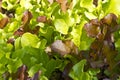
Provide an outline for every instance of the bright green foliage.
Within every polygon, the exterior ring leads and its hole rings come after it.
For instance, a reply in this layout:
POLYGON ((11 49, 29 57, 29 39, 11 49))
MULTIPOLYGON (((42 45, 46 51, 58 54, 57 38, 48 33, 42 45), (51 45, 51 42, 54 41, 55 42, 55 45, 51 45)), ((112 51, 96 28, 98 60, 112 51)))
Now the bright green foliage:
MULTIPOLYGON (((42 71, 41 77, 40 80, 47 80, 49 79, 46 79, 50 77, 52 72, 56 69, 60 69, 62 71, 66 65, 67 61, 64 61, 57 56, 58 57, 53 58, 49 57, 49 56, 45 51, 46 47, 48 46, 55 41, 55 40, 60 39, 64 40, 71 39, 74 43, 79 49, 80 50, 89 50, 90 45, 93 41, 94 39, 89 38, 83 28, 85 23, 92 19, 97 19, 95 18, 101 19, 106 15, 109 13, 113 13, 117 15, 118 17, 120 14, 120 0, 107 0, 101 1, 103 0, 98 0, 98 6, 93 5, 93 0, 68 0, 73 2, 72 6, 65 11, 61 11, 61 6, 58 2, 54 2, 51 4, 46 0, 2 0, 2 8, 7 9, 5 10, 9 11, 4 14, 0 13, 0 20, 8 15, 5 15, 10 12, 14 13, 14 17, 8 19, 10 19, 10 20, 8 24, 2 29, 0 27, 0 76, 5 72, 7 71, 11 73, 15 73, 20 66, 25 65, 28 67, 28 72, 30 77, 33 77, 36 72, 41 71, 42 71), (31 33, 30 31, 26 32, 22 35, 18 36, 13 35, 16 30, 20 27, 21 27, 23 23, 22 18, 23 14, 26 10, 30 11, 32 15, 32 19, 29 21, 31 22, 26 25, 32 30, 34 30, 38 25, 40 28, 37 34, 31 33), (40 16, 46 16, 47 18, 46 22, 37 22, 36 19, 40 16), (15 38, 14 45, 7 43, 7 42, 10 38, 15 38), (19 3, 16 1, 20 1, 19 3)), ((86 60, 84 59, 79 62, 73 66, 72 70, 69 75, 72 79, 77 80, 97 80, 95 76, 100 71, 97 69, 88 69, 88 71, 84 71, 85 63, 86 65, 86 60)), ((120 37, 119 39, 120 34, 119 31, 115 33, 115 45, 120 52, 120 37)), ((77 62, 76 58, 73 62, 75 63, 77 62)), ((118 57, 115 59, 120 60, 118 57)))
POLYGON ((91 79, 90 75, 86 72, 84 72, 84 65, 86 64, 86 60, 83 60, 73 66, 72 70, 69 75, 70 75, 70 78, 71 76, 73 80, 91 80, 91 79))
POLYGON ((72 67, 72 70, 69 74, 70 77, 74 80, 98 80, 96 76, 98 72, 99 73, 100 72, 99 69, 94 70, 96 69, 90 69, 86 72, 85 73, 84 69, 86 62, 86 60, 84 59, 82 60, 76 64, 72 67))
POLYGON ((46 71, 47 69, 46 73, 47 77, 50 77, 51 73, 57 68, 55 67, 59 68, 62 62, 61 60, 57 59, 58 60, 51 59, 46 65, 46 71))
POLYGON ((38 48, 39 46, 39 38, 37 36, 30 33, 26 33, 22 35, 21 40, 21 45, 22 47, 29 46, 35 47, 38 48))
POLYGON ((119 47, 120 49, 120 44, 119 46, 120 42, 120 39, 118 39, 118 41, 116 43, 116 47, 119 47))
POLYGON ((14 74, 21 65, 22 67, 22 63, 21 59, 16 59, 18 58, 10 60, 9 60, 8 64, 9 63, 7 66, 8 70, 10 73, 14 72, 14 74), (14 65, 14 66, 13 67, 13 65, 14 65))
POLYGON ((28 73, 30 76, 30 77, 34 76, 35 73, 40 70, 42 71, 46 71, 45 70, 42 66, 42 64, 37 64, 33 65, 30 69, 28 73))
POLYGON ((75 26, 72 31, 71 34, 73 37, 73 39, 72 39, 74 43, 78 46, 81 45, 81 40, 80 42, 82 34, 82 29, 85 23, 85 20, 80 19, 82 20, 81 21, 80 25, 75 26))
POLYGON ((105 13, 105 14, 112 13, 117 14, 115 15, 120 15, 120 1, 116 0, 104 0, 107 2, 103 4, 103 9, 105 13))
POLYGON ((87 9, 90 13, 91 12, 95 9, 95 5, 93 5, 93 0, 80 0, 80 6, 87 9))
POLYGON ((26 9, 32 9, 33 7, 31 3, 29 2, 32 0, 21 0, 20 3, 21 7, 24 7, 26 9))
POLYGON ((63 34, 67 34, 68 32, 68 28, 69 28, 63 19, 56 19, 58 20, 54 20, 56 21, 54 22, 56 30, 63 34))

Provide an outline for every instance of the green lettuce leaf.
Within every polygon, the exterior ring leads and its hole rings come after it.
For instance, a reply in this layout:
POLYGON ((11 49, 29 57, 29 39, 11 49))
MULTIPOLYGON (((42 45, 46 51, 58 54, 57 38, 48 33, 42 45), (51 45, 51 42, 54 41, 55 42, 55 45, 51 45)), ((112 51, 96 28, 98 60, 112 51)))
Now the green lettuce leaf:
POLYGON ((86 64, 86 60, 84 59, 82 60, 73 66, 72 70, 69 74, 70 77, 74 80, 91 80, 91 79, 90 75, 86 72, 84 72, 84 65, 86 64))
POLYGON ((95 9, 95 5, 93 5, 93 0, 80 0, 80 6, 87 9, 90 13, 91 12, 95 9))
POLYGON ((21 46, 23 47, 27 46, 31 46, 37 48, 39 47, 39 38, 35 35, 30 33, 26 33, 22 35, 21 40, 21 46))
POLYGON ((120 1, 118 0, 107 0, 107 2, 103 4, 103 8, 102 9, 104 10, 105 14, 112 13, 117 14, 115 15, 120 15, 120 1))
POLYGON ((68 32, 69 27, 67 26, 66 22, 62 19, 56 19, 54 22, 55 27, 57 31, 63 34, 67 34, 68 32))

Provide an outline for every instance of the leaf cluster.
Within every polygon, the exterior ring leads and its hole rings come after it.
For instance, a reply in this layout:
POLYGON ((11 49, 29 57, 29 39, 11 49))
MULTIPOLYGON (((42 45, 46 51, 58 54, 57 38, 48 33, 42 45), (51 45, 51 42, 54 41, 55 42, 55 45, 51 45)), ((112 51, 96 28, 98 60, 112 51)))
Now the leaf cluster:
POLYGON ((109 78, 112 79, 117 79, 120 74, 119 63, 120 57, 119 59, 120 53, 119 55, 120 49, 120 39, 119 37, 120 33, 119 29, 120 29, 120 0, 1 0, 0 3, 0 79, 3 80, 18 80, 16 79, 25 80, 29 79, 36 80, 76 80, 93 80, 109 78))

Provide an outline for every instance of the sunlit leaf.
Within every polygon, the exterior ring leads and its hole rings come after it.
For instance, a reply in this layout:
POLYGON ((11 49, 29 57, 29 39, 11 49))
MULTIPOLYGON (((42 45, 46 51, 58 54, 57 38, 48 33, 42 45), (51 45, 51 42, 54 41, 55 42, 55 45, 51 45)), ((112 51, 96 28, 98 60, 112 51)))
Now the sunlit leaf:
POLYGON ((72 0, 70 7, 72 10, 78 3, 79 5, 79 0, 72 0))
POLYGON ((80 23, 80 25, 75 26, 72 31, 71 34, 73 37, 72 41, 76 44, 74 45, 80 46, 81 42, 80 43, 82 32, 83 27, 86 21, 84 20, 83 19, 80 23))
POLYGON ((22 35, 21 40, 21 46, 23 47, 27 46, 38 47, 39 45, 39 38, 37 36, 30 33, 26 33, 22 35))
POLYGON ((86 17, 91 20, 92 19, 96 19, 98 17, 93 14, 94 13, 86 12, 85 12, 86 17))
POLYGON ((117 15, 120 15, 120 7, 119 9, 120 5, 120 1, 116 0, 109 0, 104 4, 103 5, 103 9, 106 14, 111 13, 113 13, 117 15))
POLYGON ((67 34, 68 32, 69 27, 67 25, 63 19, 56 19, 54 23, 55 27, 57 31, 63 34, 67 34))
POLYGON ((119 39, 120 33, 120 21, 119 17, 120 13, 120 0, 0 0, 0 58, 0 80, 40 80, 60 80, 58 79, 67 80, 102 80, 104 79, 117 80, 117 77, 119 77, 120 69, 119 70, 120 62, 119 54, 120 42, 120 37, 119 39), (46 51, 47 47, 49 49, 46 51))
POLYGON ((33 7, 31 3, 29 2, 32 0, 20 0, 20 3, 21 7, 25 7, 27 9, 32 9, 33 7))
POLYGON ((88 11, 92 12, 94 10, 95 6, 94 4, 93 6, 93 0, 81 0, 80 2, 80 6, 87 9, 88 11))

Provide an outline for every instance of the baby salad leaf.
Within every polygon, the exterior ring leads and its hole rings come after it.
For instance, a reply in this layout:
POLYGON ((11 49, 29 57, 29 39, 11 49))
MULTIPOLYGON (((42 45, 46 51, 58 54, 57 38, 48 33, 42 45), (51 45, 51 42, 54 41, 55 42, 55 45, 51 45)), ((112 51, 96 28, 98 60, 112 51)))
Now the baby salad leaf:
POLYGON ((31 3, 29 2, 32 0, 20 0, 20 4, 22 8, 23 7, 26 9, 32 9, 33 7, 31 3))
POLYGON ((63 34, 67 34, 68 32, 69 27, 67 26, 66 22, 62 19, 56 19, 54 23, 55 27, 57 31, 63 34))
POLYGON ((45 16, 40 16, 35 20, 38 22, 43 22, 43 23, 47 21, 47 17, 45 16))
POLYGON ((0 28, 2 29, 6 26, 8 22, 8 18, 6 17, 7 18, 2 18, 0 21, 0 28))
POLYGON ((42 64, 35 64, 37 65, 33 65, 28 72, 29 76, 32 77, 33 77, 36 72, 40 70, 44 70, 42 71, 46 70, 42 67, 42 64))
POLYGON ((70 8, 73 9, 79 2, 79 0, 73 0, 71 3, 70 8))
POLYGON ((81 73, 85 71, 83 71, 84 69, 84 65, 86 64, 86 60, 84 60, 86 59, 82 60, 73 66, 73 68, 72 68, 75 73, 76 76, 81 74, 81 73))
POLYGON ((47 41, 47 43, 51 43, 52 41, 53 36, 52 35, 54 31, 54 27, 53 29, 52 26, 45 26, 47 27, 40 28, 40 36, 44 37, 47 41))
POLYGON ((116 0, 108 0, 104 5, 103 3, 103 8, 102 9, 104 10, 105 14, 112 13, 117 14, 115 15, 120 15, 120 7, 119 9, 120 5, 120 1, 116 0))
POLYGON ((96 16, 92 13, 85 11, 85 15, 88 19, 92 20, 90 19, 96 19, 98 17, 96 16))
POLYGON ((23 47, 27 46, 31 46, 37 48, 39 47, 39 38, 37 36, 30 33, 26 33, 22 35, 21 40, 21 46, 23 47))
POLYGON ((120 48, 120 38, 116 41, 116 44, 115 42, 116 47, 120 48))
POLYGON ((90 23, 85 24, 84 27, 88 35, 88 36, 92 37, 96 37, 100 32, 101 31, 100 28, 100 21, 99 23, 98 19, 92 19, 90 22, 90 23))
POLYGON ((93 6, 93 0, 81 0, 80 2, 80 6, 87 9, 90 13, 91 12, 94 10, 95 6, 94 4, 93 6))
POLYGON ((46 76, 50 77, 51 73, 62 64, 62 61, 59 59, 56 60, 52 59, 46 64, 46 70, 48 71, 45 72, 46 76))
POLYGON ((82 60, 73 66, 72 70, 69 74, 70 77, 74 80, 91 80, 91 79, 90 75, 86 72, 84 72, 84 65, 86 64, 86 60, 84 59, 82 60))
POLYGON ((22 63, 21 59, 16 59, 12 60, 8 60, 10 61, 8 65, 7 64, 7 68, 8 68, 10 73, 14 72, 14 74, 17 70, 22 64, 22 63), (14 65, 14 66, 13 67, 13 65, 14 65))
POLYGON ((71 34, 73 37, 72 41, 74 42, 76 46, 80 46, 81 42, 80 40, 81 40, 82 33, 83 25, 84 25, 86 21, 83 19, 82 21, 82 18, 80 24, 72 28, 74 29, 72 30, 71 34))

